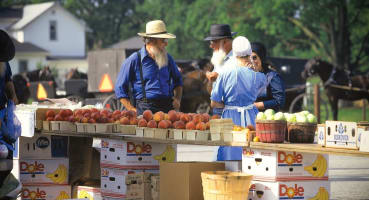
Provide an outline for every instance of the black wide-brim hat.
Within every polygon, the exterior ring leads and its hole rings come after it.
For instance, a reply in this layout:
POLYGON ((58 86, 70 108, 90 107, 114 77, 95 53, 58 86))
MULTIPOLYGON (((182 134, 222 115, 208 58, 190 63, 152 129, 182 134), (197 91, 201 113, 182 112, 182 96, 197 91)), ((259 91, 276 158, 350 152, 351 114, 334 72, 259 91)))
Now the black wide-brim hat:
POLYGON ((7 62, 14 58, 15 52, 15 48, 13 43, 11 39, 7 33, 5 31, 1 30, 0 31, 0 62, 7 62))
POLYGON ((209 41, 221 39, 226 38, 232 38, 238 32, 231 32, 231 29, 229 25, 227 24, 212 24, 210 30, 210 35, 203 40, 208 41, 209 41))

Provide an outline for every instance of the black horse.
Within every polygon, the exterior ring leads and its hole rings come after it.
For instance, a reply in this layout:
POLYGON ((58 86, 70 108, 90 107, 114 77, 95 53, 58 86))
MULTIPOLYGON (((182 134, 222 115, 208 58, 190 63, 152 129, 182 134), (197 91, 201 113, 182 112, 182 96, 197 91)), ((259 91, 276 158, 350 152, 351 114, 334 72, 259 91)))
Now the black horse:
POLYGON ((345 70, 339 69, 335 67, 329 63, 321 60, 317 58, 313 58, 306 63, 304 71, 301 74, 302 78, 306 79, 307 78, 314 75, 319 75, 320 79, 324 82, 325 91, 331 106, 333 113, 333 119, 337 121, 338 113, 338 100, 340 99, 352 101, 356 100, 365 99, 369 100, 369 79, 367 75, 360 75, 350 76, 345 70))

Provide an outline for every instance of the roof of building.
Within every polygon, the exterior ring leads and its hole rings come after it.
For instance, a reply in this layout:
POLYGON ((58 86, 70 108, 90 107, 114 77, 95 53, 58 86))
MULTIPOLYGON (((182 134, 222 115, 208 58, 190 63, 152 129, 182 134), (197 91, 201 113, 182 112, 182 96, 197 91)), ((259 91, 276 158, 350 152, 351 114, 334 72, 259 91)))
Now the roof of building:
POLYGON ((141 49, 144 44, 144 43, 141 37, 137 36, 135 36, 123 41, 121 41, 117 43, 110 46, 110 48, 119 49, 141 49))
POLYGON ((39 52, 43 53, 47 53, 49 51, 42 49, 42 48, 35 45, 31 43, 27 42, 22 43, 17 41, 16 39, 12 38, 13 43, 15 47, 16 52, 26 53, 30 53, 30 52, 34 53, 39 52))

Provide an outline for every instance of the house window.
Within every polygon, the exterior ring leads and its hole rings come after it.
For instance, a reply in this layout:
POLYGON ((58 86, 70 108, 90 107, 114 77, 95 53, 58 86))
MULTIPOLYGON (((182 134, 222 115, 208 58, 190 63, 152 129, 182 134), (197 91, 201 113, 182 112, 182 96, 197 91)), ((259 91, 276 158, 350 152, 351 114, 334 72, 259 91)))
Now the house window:
POLYGON ((26 60, 19 60, 19 73, 27 72, 28 70, 28 61, 26 60))
POLYGON ((57 40, 57 22, 55 21, 50 21, 49 31, 50 33, 50 40, 53 41, 57 40))

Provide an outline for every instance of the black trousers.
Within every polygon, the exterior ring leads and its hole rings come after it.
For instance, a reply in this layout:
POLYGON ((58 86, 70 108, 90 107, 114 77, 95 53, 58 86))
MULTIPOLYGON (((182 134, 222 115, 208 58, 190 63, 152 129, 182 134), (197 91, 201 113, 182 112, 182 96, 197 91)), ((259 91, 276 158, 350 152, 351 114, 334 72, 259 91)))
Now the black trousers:
POLYGON ((142 100, 144 99, 136 100, 136 103, 137 115, 142 115, 142 113, 146 110, 150 110, 154 113, 159 112, 157 111, 162 111, 166 113, 173 109, 172 100, 172 98, 165 98, 161 99, 147 99, 147 101, 142 100))
MULTIPOLYGON (((6 170, 8 171, 0 171, 0 188, 2 187, 3 183, 3 182, 8 175, 10 174, 11 170, 6 170)), ((13 152, 11 151, 9 151, 8 157, 6 159, 11 160, 13 160, 13 152)), ((0 159, 0 163, 1 162, 6 160, 4 159, 0 159)))

